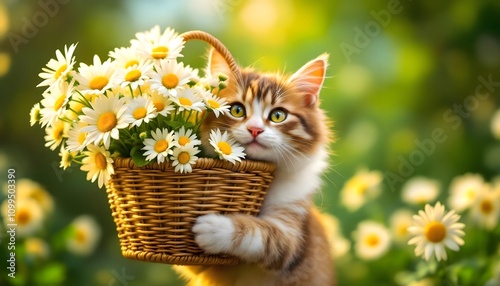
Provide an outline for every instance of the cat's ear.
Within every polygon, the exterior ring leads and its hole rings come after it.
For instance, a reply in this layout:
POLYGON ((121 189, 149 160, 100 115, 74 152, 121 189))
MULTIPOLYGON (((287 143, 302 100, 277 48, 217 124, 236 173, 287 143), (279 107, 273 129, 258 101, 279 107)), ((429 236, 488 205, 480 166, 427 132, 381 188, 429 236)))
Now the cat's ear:
POLYGON ((208 63, 208 70, 210 74, 215 76, 219 73, 226 74, 229 78, 233 77, 231 70, 228 64, 222 55, 217 51, 213 48, 211 48, 209 52, 208 63))
POLYGON ((318 101, 319 93, 323 84, 325 77, 326 69, 328 65, 328 54, 324 53, 315 59, 310 61, 303 66, 288 79, 289 83, 293 84, 301 93, 305 94, 305 98, 304 98, 306 106, 312 106, 318 101))

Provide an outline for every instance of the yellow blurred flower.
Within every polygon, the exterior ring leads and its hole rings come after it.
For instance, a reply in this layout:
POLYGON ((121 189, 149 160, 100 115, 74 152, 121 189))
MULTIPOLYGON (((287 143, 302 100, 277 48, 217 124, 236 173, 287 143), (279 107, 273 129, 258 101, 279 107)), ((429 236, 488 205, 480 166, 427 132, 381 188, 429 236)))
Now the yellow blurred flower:
POLYGON ((33 237, 29 237, 31 238, 27 238, 24 242, 27 255, 33 256, 33 257, 45 259, 48 258, 49 254, 49 247, 47 243, 43 240, 39 238, 33 237))
POLYGON ((24 178, 17 181, 17 192, 18 200, 32 199, 35 200, 45 213, 51 213, 54 208, 54 204, 52 196, 48 193, 44 187, 37 182, 33 181, 34 180, 24 178))
POLYGON ((450 196, 448 202, 450 207, 458 212, 464 211, 472 205, 475 200, 477 195, 483 188, 485 183, 482 175, 469 173, 464 175, 457 177, 453 179, 450 185, 450 196))
POLYGON ((485 228, 491 230, 497 226, 500 214, 500 188, 499 184, 494 187, 486 183, 483 188, 477 195, 471 207, 471 216, 476 223, 480 226, 485 228))
POLYGON ((359 223, 359 224, 355 232, 354 238, 355 242, 355 251, 357 256, 365 260, 372 260, 377 259, 384 255, 389 249, 391 243, 391 239, 390 234, 386 227, 379 223, 371 221, 363 221, 359 223))
POLYGON ((69 251, 78 255, 86 256, 92 253, 95 249, 97 245, 101 235, 101 231, 100 227, 95 220, 91 217, 87 215, 81 215, 73 220, 70 226, 73 230, 72 235, 67 241, 66 245, 68 250, 69 251))
POLYGON ((380 195, 380 185, 382 181, 383 177, 381 172, 377 171, 369 171, 365 169, 359 171, 351 178, 345 183, 340 195, 342 204, 350 211, 356 211, 364 204, 367 199, 373 199, 380 195))
POLYGON ((412 215, 413 215, 411 211, 407 209, 400 209, 395 211, 390 218, 390 228, 394 241, 399 242, 406 242, 409 238, 409 234, 408 229, 412 224, 412 215))
POLYGON ((402 200, 410 204, 423 204, 433 202, 437 197, 439 193, 440 186, 438 181, 430 179, 423 177, 416 177, 409 180, 403 185, 402 190, 402 200))
POLYGON ((334 258, 339 258, 347 254, 350 249, 350 241, 343 236, 341 230, 340 224, 338 219, 332 215, 323 213, 321 215, 321 222, 325 230, 329 243, 331 247, 331 253, 334 258))
POLYGON ((43 222, 45 217, 42 208, 38 202, 33 199, 29 198, 19 199, 16 202, 15 214, 13 214, 13 217, 9 217, 9 213, 10 207, 8 203, 8 200, 4 200, 1 207, 2 215, 4 219, 4 223, 7 225, 11 224, 15 224, 16 230, 16 236, 21 237, 25 237, 29 236, 33 234, 42 228, 43 222))

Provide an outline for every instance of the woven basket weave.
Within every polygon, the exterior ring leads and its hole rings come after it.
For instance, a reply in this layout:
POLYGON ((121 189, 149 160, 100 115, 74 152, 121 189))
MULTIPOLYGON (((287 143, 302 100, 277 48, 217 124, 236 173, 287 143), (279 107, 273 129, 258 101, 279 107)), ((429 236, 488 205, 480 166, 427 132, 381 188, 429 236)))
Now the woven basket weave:
POLYGON ((187 265, 229 265, 238 263, 237 259, 229 256, 205 254, 196 243, 191 229, 198 216, 210 213, 230 214, 235 213, 257 215, 272 180, 273 164, 246 160, 236 164, 214 159, 200 158, 195 165, 192 173, 182 174, 174 172, 170 163, 159 164, 155 163, 144 167, 137 167, 130 158, 117 158, 114 163, 115 173, 107 186, 107 191, 112 215, 116 224, 123 256, 138 260, 187 265))

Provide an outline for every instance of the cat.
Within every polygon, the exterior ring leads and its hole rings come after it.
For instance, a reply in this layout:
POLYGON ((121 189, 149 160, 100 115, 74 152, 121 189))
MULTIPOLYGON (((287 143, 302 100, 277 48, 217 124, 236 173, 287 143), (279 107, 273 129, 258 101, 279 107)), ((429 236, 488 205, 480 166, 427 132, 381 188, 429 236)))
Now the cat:
POLYGON ((208 130, 215 128, 226 130, 244 147, 248 159, 271 161, 277 166, 271 186, 258 216, 208 214, 198 218, 192 230, 199 246, 208 253, 224 253, 238 257, 242 262, 235 266, 175 266, 176 270, 193 286, 234 286, 315 285, 322 286, 334 284, 334 272, 327 235, 322 225, 321 215, 312 202, 313 195, 320 187, 322 173, 327 166, 330 137, 328 120, 319 106, 319 93, 324 81, 329 55, 324 54, 307 63, 291 76, 258 73, 251 68, 241 69, 241 78, 233 74, 223 57, 213 49, 209 52, 208 71, 213 75, 220 73, 228 75, 228 86, 219 93, 231 106, 229 114, 222 117, 208 116, 202 127, 201 138, 205 145, 208 141, 208 130))

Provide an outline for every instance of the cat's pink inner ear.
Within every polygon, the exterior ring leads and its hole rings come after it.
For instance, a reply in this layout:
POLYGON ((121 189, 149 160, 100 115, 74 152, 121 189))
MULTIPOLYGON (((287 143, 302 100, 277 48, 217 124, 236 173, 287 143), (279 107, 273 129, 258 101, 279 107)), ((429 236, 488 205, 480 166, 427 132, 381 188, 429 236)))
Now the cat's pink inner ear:
POLYGON ((213 48, 212 47, 209 53, 209 60, 208 62, 210 74, 214 76, 218 74, 218 73, 222 73, 229 77, 231 77, 231 70, 229 66, 223 56, 213 48))
POLYGON ((309 62, 302 67, 295 73, 292 76, 289 81, 297 87, 299 91, 305 94, 305 102, 308 107, 316 103, 318 99, 320 91, 324 81, 326 71, 328 56, 327 54, 324 54, 309 62))

